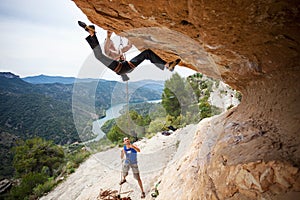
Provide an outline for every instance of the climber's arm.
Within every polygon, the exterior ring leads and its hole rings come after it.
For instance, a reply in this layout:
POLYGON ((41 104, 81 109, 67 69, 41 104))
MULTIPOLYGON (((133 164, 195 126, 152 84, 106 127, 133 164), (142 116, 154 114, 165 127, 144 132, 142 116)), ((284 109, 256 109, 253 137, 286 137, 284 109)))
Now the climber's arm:
POLYGON ((120 50, 124 53, 128 51, 128 50, 132 48, 132 45, 130 41, 128 41, 127 45, 120 50))
POLYGON ((105 39, 104 50, 105 54, 109 57, 113 59, 117 58, 118 56, 119 58, 119 54, 117 50, 114 45, 113 41, 110 38, 112 34, 111 30, 110 32, 109 30, 107 33, 107 38, 105 39))
POLYGON ((120 55, 116 50, 115 51, 113 46, 112 46, 110 47, 104 47, 104 51, 107 56, 115 60, 119 60, 117 59, 121 56, 120 55))

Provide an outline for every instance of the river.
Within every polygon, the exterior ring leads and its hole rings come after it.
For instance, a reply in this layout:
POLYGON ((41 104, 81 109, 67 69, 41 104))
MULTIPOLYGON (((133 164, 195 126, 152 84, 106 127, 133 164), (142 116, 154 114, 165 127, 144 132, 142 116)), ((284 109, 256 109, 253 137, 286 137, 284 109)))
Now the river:
MULTIPOLYGON (((93 122, 93 127, 92 131, 98 136, 96 138, 91 141, 97 141, 101 139, 105 134, 101 129, 101 128, 105 122, 111 119, 119 117, 121 115, 120 112, 120 110, 124 107, 122 106, 128 105, 125 103, 121 103, 123 104, 118 104, 113 106, 106 110, 106 115, 105 117, 93 122)), ((160 100, 155 100, 147 101, 145 102, 152 103, 157 103, 161 102, 161 98, 160 100)))

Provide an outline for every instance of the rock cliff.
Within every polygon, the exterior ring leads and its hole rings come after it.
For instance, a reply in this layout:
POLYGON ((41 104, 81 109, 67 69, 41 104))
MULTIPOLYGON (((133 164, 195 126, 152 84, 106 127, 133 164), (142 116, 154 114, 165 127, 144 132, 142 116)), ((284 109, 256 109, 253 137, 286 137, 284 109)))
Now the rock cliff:
POLYGON ((172 59, 179 56, 182 60, 181 65, 194 69, 209 76, 223 81, 244 94, 240 105, 217 117, 199 124, 198 133, 190 150, 176 164, 166 169, 160 188, 160 199, 286 199, 295 197, 300 194, 300 143, 299 132, 300 114, 299 109, 300 69, 299 44, 300 6, 299 1, 277 0, 251 0, 247 1, 227 0, 223 1, 211 0, 194 1, 190 0, 145 1, 115 0, 74 0, 77 6, 86 14, 90 21, 107 30, 111 30, 126 37, 139 49, 150 48, 166 59, 172 59))

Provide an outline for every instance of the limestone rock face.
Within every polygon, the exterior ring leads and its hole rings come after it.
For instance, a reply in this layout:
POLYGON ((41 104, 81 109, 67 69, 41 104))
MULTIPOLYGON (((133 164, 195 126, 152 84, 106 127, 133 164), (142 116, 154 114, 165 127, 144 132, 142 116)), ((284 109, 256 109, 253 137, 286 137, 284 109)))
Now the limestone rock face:
POLYGON ((261 134, 259 125, 249 121, 244 124, 234 124, 232 121, 233 112, 237 112, 236 107, 229 112, 224 113, 220 116, 209 119, 202 120, 198 126, 198 130, 190 149, 182 158, 175 161, 165 169, 164 175, 160 178, 161 180, 159 200, 170 199, 211 199, 229 199, 233 200, 250 199, 295 199, 299 198, 300 184, 299 168, 287 160, 277 159, 280 147, 275 145, 270 133, 261 134), (246 123, 252 123, 253 126, 247 126, 246 123), (243 132, 236 134, 242 128, 243 132))
POLYGON ((182 66, 188 67, 212 77, 223 81, 243 93, 243 99, 239 106, 213 119, 205 125, 199 125, 198 134, 190 151, 186 153, 186 157, 177 161, 177 166, 167 168, 160 187, 160 199, 225 199, 255 199, 259 198, 272 199, 287 199, 299 194, 300 171, 300 139, 299 135, 300 111, 300 80, 300 63, 299 50, 300 36, 299 32, 300 18, 300 6, 299 1, 278 0, 251 0, 247 1, 227 0, 223 1, 211 0, 194 1, 190 0, 145 1, 115 0, 73 0, 77 5, 87 16, 92 22, 105 29, 114 31, 118 34, 126 37, 139 49, 151 48, 161 56, 168 60, 178 57, 182 59, 182 66))

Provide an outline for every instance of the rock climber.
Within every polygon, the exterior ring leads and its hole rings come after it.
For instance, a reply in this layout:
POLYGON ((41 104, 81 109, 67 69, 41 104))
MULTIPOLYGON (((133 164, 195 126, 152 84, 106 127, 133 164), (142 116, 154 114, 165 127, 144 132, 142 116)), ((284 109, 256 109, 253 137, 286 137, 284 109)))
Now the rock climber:
MULTIPOLYGON (((108 30, 107 33, 107 38, 105 39, 104 48, 104 53, 109 57, 115 60, 124 61, 125 61, 124 53, 131 49, 132 47, 132 45, 130 41, 129 40, 126 46, 122 46, 122 48, 116 49, 114 44, 112 40, 111 39, 112 32, 108 30)), ((120 46, 121 48, 121 43, 120 46)))
POLYGON ((123 144, 124 144, 123 148, 121 151, 121 159, 123 160, 125 159, 122 169, 122 179, 120 183, 120 185, 121 185, 126 182, 126 177, 128 174, 129 168, 131 168, 133 173, 134 178, 137 180, 141 190, 142 194, 141 193, 141 198, 145 198, 145 194, 139 172, 137 158, 137 152, 140 152, 140 149, 136 146, 132 144, 131 143, 129 138, 125 137, 123 140, 123 144), (125 154, 125 158, 124 157, 125 154))
POLYGON ((102 50, 99 44, 99 42, 96 36, 95 26, 93 25, 89 25, 87 26, 84 22, 78 21, 79 26, 80 26, 86 30, 90 34, 86 39, 90 46, 93 50, 95 57, 107 67, 115 72, 119 75, 121 76, 123 81, 128 81, 129 79, 128 75, 126 74, 132 72, 134 68, 135 68, 146 59, 148 60, 160 69, 164 70, 165 67, 171 71, 173 71, 175 67, 181 60, 182 59, 176 59, 175 61, 167 62, 165 61, 153 52, 152 50, 148 49, 143 51, 129 61, 121 61, 110 58, 102 53, 102 50))

